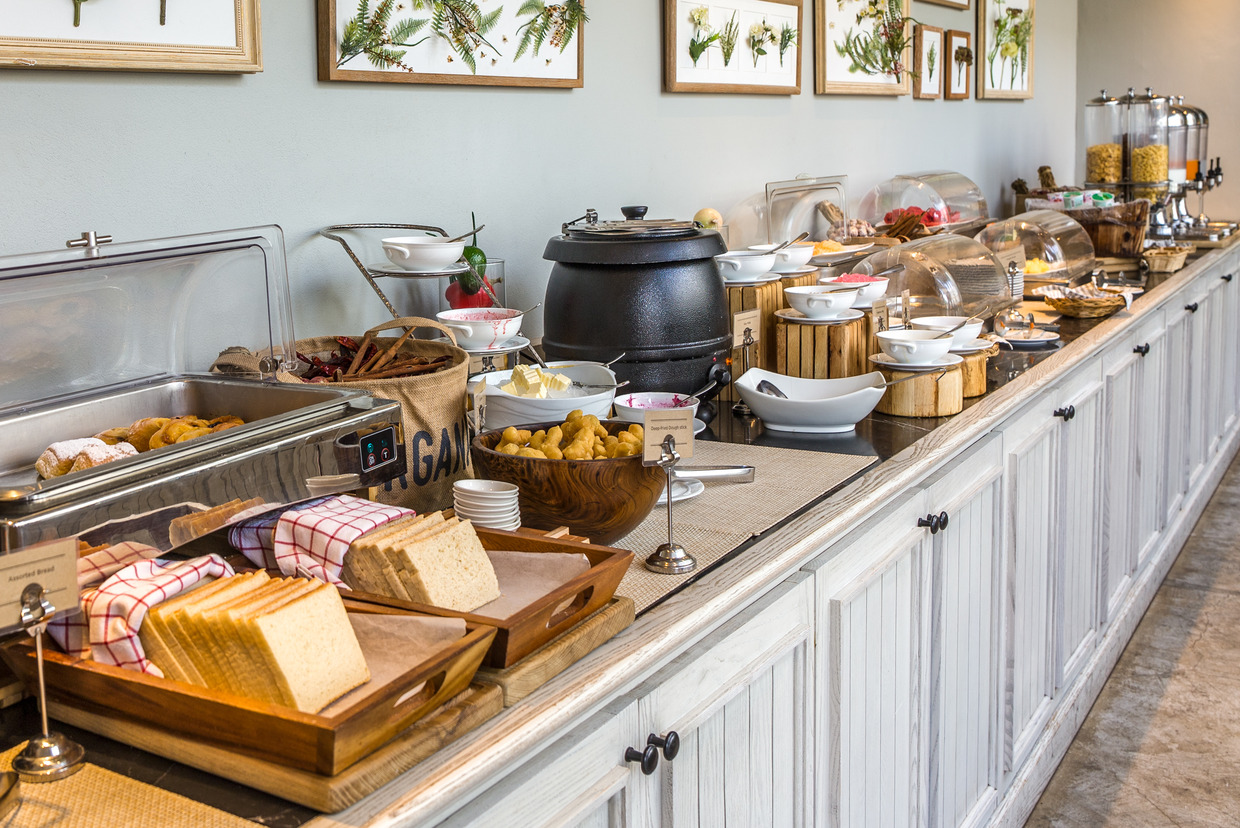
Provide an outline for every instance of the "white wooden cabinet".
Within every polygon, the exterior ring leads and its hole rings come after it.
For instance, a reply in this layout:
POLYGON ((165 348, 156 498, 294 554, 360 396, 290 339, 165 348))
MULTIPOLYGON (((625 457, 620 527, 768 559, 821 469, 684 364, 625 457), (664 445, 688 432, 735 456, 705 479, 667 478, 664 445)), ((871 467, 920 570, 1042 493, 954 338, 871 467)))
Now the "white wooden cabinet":
POLYGON ((1165 368, 1167 377, 1164 416, 1167 438, 1164 442, 1163 459, 1163 512, 1165 520, 1170 521, 1180 511, 1189 488, 1193 452, 1192 445, 1194 431, 1193 418, 1193 316, 1178 303, 1166 309, 1164 338, 1166 354, 1165 368))

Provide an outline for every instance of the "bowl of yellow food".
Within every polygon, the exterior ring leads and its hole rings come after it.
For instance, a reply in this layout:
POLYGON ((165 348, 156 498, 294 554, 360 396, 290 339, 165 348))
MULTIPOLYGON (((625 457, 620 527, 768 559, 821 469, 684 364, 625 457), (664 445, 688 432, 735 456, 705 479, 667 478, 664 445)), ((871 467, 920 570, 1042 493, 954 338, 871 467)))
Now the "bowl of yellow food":
POLYGON ((566 418, 570 411, 576 409, 603 419, 610 414, 615 391, 616 375, 601 363, 564 361, 548 363, 547 369, 523 365, 509 371, 489 372, 482 377, 487 384, 483 415, 485 429, 500 429, 512 425, 566 418), (574 380, 583 385, 573 385, 574 380))
POLYGON ((596 543, 609 544, 632 531, 652 510, 666 483, 662 467, 642 465, 642 427, 637 424, 600 419, 574 410, 563 422, 551 421, 483 432, 473 439, 470 449, 475 471, 480 478, 514 483, 518 488, 522 525, 547 529, 564 526, 596 543))

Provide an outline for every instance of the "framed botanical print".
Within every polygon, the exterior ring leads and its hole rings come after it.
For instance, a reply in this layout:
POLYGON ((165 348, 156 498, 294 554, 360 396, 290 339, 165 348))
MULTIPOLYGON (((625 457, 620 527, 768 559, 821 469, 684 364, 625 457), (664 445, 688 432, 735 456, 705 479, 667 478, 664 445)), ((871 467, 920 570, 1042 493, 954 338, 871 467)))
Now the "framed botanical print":
POLYGON ((563 0, 558 3, 544 3, 539 0, 501 4, 488 0, 317 0, 318 70, 319 80, 399 83, 560 87, 583 86, 584 26, 587 20, 584 0, 563 0))
POLYGON ((937 99, 942 97, 944 53, 944 34, 941 28, 918 24, 915 29, 914 44, 914 65, 917 73, 913 78, 913 97, 919 99, 937 99))
POLYGON ((1034 37, 1035 33, 1034 0, 978 0, 978 49, 976 93, 980 99, 1027 99, 1033 97, 1034 37))
POLYGON ((944 73, 945 87, 944 98, 951 100, 960 100, 970 97, 973 65, 975 61, 970 32, 961 30, 946 30, 944 34, 945 46, 945 60, 944 73))
POLYGON ((970 8, 970 0, 920 0, 920 2, 930 3, 959 9, 966 9, 970 8))
POLYGON ((908 0, 815 0, 815 92, 821 94, 906 95, 910 89, 913 36, 908 0))
POLYGON ((701 0, 664 0, 664 89, 669 92, 722 92, 790 95, 800 93, 800 45, 803 39, 803 0, 720 0, 712 3, 701 0))
POLYGON ((190 3, 149 0, 109 0, 105 3, 69 2, 51 2, 47 0, 0 0, 0 67, 90 69, 169 72, 250 73, 262 71, 259 0, 196 0, 190 3))

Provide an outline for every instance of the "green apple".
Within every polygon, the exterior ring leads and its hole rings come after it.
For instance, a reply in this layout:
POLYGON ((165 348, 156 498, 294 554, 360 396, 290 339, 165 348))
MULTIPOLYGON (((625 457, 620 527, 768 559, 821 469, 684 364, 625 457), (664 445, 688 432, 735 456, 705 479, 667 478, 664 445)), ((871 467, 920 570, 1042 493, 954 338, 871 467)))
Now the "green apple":
POLYGON ((694 221, 707 229, 720 230, 723 225, 723 217, 716 209, 710 208, 703 208, 694 215, 694 221))

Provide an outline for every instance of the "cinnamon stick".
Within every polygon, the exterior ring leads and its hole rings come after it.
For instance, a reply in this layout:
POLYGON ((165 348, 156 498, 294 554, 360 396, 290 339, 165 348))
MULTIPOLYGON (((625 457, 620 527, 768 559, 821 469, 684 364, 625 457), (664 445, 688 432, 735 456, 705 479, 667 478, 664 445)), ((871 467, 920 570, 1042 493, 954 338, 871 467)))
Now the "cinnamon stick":
POLYGON ((357 371, 364 359, 372 340, 372 334, 367 333, 360 345, 351 363, 344 373, 347 377, 357 371))
POLYGON ((350 376, 344 376, 339 380, 343 383, 358 382, 371 380, 408 377, 432 373, 447 367, 445 363, 437 361, 423 364, 384 369, 384 370, 350 376))

